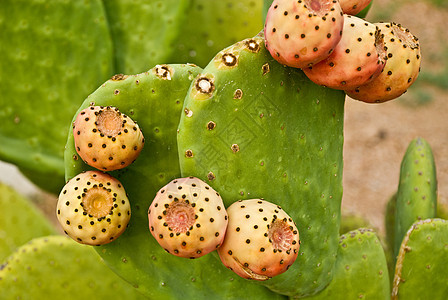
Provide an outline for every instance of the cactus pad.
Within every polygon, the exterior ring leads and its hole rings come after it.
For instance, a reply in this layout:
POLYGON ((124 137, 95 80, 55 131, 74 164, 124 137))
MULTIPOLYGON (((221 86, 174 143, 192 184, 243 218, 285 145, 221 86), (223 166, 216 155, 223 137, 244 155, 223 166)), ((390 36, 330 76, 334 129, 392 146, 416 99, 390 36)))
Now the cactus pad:
POLYGON ((448 278, 448 221, 440 219, 429 219, 417 222, 408 230, 400 249, 395 272, 392 295, 392 299, 445 299, 448 294, 448 286, 447 282, 448 278))
POLYGON ((4 264, 0 266, 0 288, 3 299, 123 299, 144 299, 143 295, 139 294, 133 287, 124 281, 105 266, 93 248, 78 244, 65 236, 51 236, 33 239, 28 243, 18 248, 16 252, 9 256, 4 264))
POLYGON ((101 0, 87 1, 16 1, 9 0, 1 2, 0 17, 1 46, 0 51, 0 92, 2 96, 0 100, 0 159, 15 164, 29 177, 43 188, 55 193, 64 185, 63 162, 64 145, 71 118, 85 97, 99 84, 112 75, 112 47, 101 0))
POLYGON ((316 295, 305 299, 342 299, 390 299, 390 289, 387 265, 384 252, 380 242, 377 236, 372 230, 366 229, 359 229, 342 235, 339 244, 339 250, 332 282, 323 291, 316 295))
POLYGON ((188 1, 184 0, 172 0, 158 1, 150 0, 138 1, 116 0, 108 0, 103 2, 110 26, 115 50, 115 56, 116 72, 128 74, 136 74, 147 70, 158 63, 168 63, 174 50, 171 48, 171 44, 178 36, 179 29, 182 25, 188 1))
POLYGON ((326 286, 331 279, 331 273, 335 260, 339 235, 340 207, 342 192, 342 158, 344 93, 320 87, 308 80, 300 70, 282 66, 274 60, 264 46, 264 37, 258 36, 237 43, 220 52, 194 81, 186 99, 179 127, 178 142, 182 176, 194 176, 206 181, 220 193, 226 206, 239 199, 262 198, 281 206, 297 223, 302 243, 298 258, 288 271, 263 283, 276 292, 295 296, 312 294, 326 286))
POLYGON ((55 229, 44 216, 30 201, 5 184, 0 183, 0 262, 17 248, 33 238, 43 236, 51 235, 56 233, 55 229))
MULTIPOLYGON (((158 190, 172 179, 180 177, 180 171, 177 150, 176 132, 185 96, 191 82, 202 69, 189 65, 160 65, 142 74, 126 76, 117 76, 107 82, 87 98, 80 110, 86 107, 92 102, 98 105, 115 106, 138 123, 145 137, 145 146, 137 160, 127 168, 109 173, 120 180, 128 193, 131 205, 132 215, 128 228, 117 240, 107 245, 95 248, 112 269, 139 289, 142 293, 150 298, 165 299, 209 299, 219 297, 231 299, 238 299, 250 294, 259 299, 274 299, 281 297, 258 285, 245 282, 224 267, 214 253, 194 260, 177 257, 167 253, 157 243, 149 231, 147 211, 158 190)), ((77 156, 73 143, 73 137, 71 132, 68 139, 66 155, 66 174, 69 179, 84 170, 89 169, 77 156)))
POLYGON ((175 49, 175 54, 172 58, 174 63, 184 62, 188 62, 197 64, 202 67, 206 65, 217 53, 224 48, 229 46, 242 39, 253 36, 263 28, 261 11, 263 2, 251 0, 232 0, 222 1, 196 0, 191 2, 191 5, 187 12, 185 23, 181 26, 178 38, 173 41, 170 48, 175 49))
POLYGON ((433 154, 430 145, 422 138, 417 138, 410 143, 402 161, 400 172, 400 180, 397 193, 395 216, 395 232, 394 236, 395 240, 394 249, 395 256, 397 255, 404 236, 413 223, 419 220, 436 217, 437 195, 437 182, 436 171, 433 154))

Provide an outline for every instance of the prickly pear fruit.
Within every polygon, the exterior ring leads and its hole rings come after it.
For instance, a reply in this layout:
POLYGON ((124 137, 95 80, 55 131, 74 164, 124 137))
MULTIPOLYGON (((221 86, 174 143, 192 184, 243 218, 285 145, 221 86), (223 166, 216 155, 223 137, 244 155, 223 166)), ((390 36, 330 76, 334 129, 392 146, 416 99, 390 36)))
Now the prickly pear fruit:
POLYGON ((187 177, 173 180, 161 189, 158 192, 148 211, 148 215, 150 231, 159 244, 169 253, 182 257, 191 258, 195 258, 200 257, 218 248, 223 243, 228 221, 228 217, 222 200, 219 194, 207 184, 195 177, 187 177))
POLYGON ((264 30, 266 42, 266 47, 274 58, 279 62, 292 67, 301 68, 307 67, 324 59, 329 56, 341 38, 344 20, 342 10, 338 2, 334 0, 305 0, 301 1, 285 0, 275 0, 269 9, 266 18, 264 30))
POLYGON ((102 245, 111 242, 121 235, 126 228, 130 218, 130 204, 125 191, 123 187, 119 181, 108 174, 98 171, 87 171, 74 177, 65 185, 60 194, 57 205, 57 217, 65 233, 79 243, 91 245, 102 245))
POLYGON ((348 15, 344 15, 344 26, 342 38, 330 56, 318 63, 310 67, 303 69, 308 78, 317 84, 340 90, 352 89, 364 84, 379 76, 385 65, 386 59, 386 52, 384 49, 383 36, 378 28, 374 25, 357 17, 348 15))
POLYGON ((352 15, 356 15, 359 13, 370 4, 371 0, 339 0, 340 5, 344 14, 352 15))
POLYGON ((346 92, 351 98, 370 103, 379 103, 394 99, 406 92, 406 91, 417 78, 420 70, 421 58, 420 46, 417 38, 407 29, 398 24, 392 23, 375 23, 384 35, 384 43, 387 54, 387 60, 386 65, 382 72, 377 78, 366 84, 353 89, 347 89, 346 92))
POLYGON ((281 207, 269 202, 258 199, 252 199, 248 200, 239 200, 228 207, 227 212, 229 216, 229 222, 223 245, 217 250, 223 264, 228 268, 232 270, 238 275, 245 278, 263 281, 286 271, 293 263, 296 260, 300 246, 299 233, 295 224, 286 212, 281 207))
POLYGON ((99 106, 90 106, 79 113, 73 125, 73 135, 77 152, 84 161, 91 166, 104 171, 110 171, 123 168, 131 164, 139 156, 144 144, 144 137, 138 125, 131 118, 120 112, 117 108, 109 106, 105 107, 99 106))

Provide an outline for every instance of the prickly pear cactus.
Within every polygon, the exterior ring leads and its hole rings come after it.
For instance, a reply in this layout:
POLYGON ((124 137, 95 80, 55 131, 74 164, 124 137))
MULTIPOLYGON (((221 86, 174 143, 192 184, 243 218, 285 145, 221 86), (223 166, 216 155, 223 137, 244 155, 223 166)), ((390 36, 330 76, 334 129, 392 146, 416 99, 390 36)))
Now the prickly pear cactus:
POLYGON ((57 233, 54 227, 34 205, 26 198, 7 185, 0 183, 0 262, 17 248, 33 238, 57 233))
POLYGON ((116 53, 116 71, 128 74, 134 74, 145 71, 157 64, 166 63, 193 63, 204 67, 217 52, 239 40, 255 35, 262 27, 261 2, 253 0, 235 0, 221 1, 199 0, 172 0, 164 1, 146 0, 137 2, 125 0, 109 0, 104 3, 110 25, 116 53))
POLYGON ((170 49, 174 49, 175 56, 169 61, 175 63, 186 62, 195 63, 204 68, 216 53, 242 39, 256 35, 263 28, 261 11, 262 9, 262 2, 258 0, 232 0, 222 1, 197 0, 191 1, 185 17, 185 23, 181 26, 178 38, 173 41, 170 49))
POLYGON ((448 274, 448 266, 447 262, 448 252, 448 221, 440 219, 427 219, 415 223, 408 231, 401 245, 396 266, 392 294, 392 299, 445 299, 448 294, 448 286, 447 282, 448 274))
POLYGON ((188 5, 188 1, 184 0, 172 0, 160 1, 148 0, 140 1, 114 0, 103 1, 110 26, 115 52, 115 58, 116 72, 128 74, 136 74, 147 70, 158 63, 168 63, 174 49, 170 47, 172 42, 177 38, 180 26, 184 25, 184 18, 188 5))
POLYGON ((394 248, 395 257, 397 255, 404 236, 412 224, 418 220, 436 217, 437 195, 437 180, 434 159, 430 145, 422 138, 417 138, 410 143, 402 161, 400 173, 400 179, 397 194, 395 214, 394 239, 395 239, 394 248))
POLYGON ((371 228, 373 227, 367 219, 366 219, 362 216, 358 214, 352 213, 344 213, 343 211, 341 218, 341 222, 340 226, 339 231, 341 235, 350 231, 357 230, 355 229, 362 228, 371 228))
POLYGON ((339 243, 339 249, 332 282, 322 291, 317 295, 305 298, 306 299, 390 299, 390 289, 387 265, 385 255, 379 239, 375 233, 369 229, 358 229, 347 233, 341 236, 339 243))
MULTIPOLYGON (((98 105, 118 107, 120 111, 133 118, 139 125, 145 137, 145 146, 137 160, 127 168, 109 173, 121 181, 129 196, 132 214, 128 229, 117 240, 107 245, 95 248, 112 269, 139 289, 142 293, 150 298, 165 299, 210 299, 214 298, 239 299, 249 294, 258 299, 278 299, 283 298, 261 286, 243 280, 225 268, 214 253, 194 260, 177 257, 166 252, 150 234, 148 222, 148 209, 158 190, 172 179, 180 177, 180 173, 177 149, 176 132, 185 96, 191 82, 202 69, 189 65, 161 65, 139 75, 120 76, 108 81, 86 99, 80 110, 86 107, 92 102, 98 105)), ((67 178, 71 178, 82 171, 90 168, 79 159, 74 148, 72 132, 68 138, 66 154, 66 170, 67 178)))
POLYGON ((67 237, 55 236, 37 238, 22 246, 5 261, 0 267, 0 289, 4 299, 84 299, 146 299, 130 285, 115 274, 103 263, 93 248, 78 244, 67 237))
POLYGON ((195 176, 204 180, 220 192, 226 207, 238 199, 262 198, 281 206, 296 222, 302 242, 298 258, 288 271, 262 283, 278 293, 296 296, 313 294, 327 285, 331 278, 338 247, 341 197, 342 193, 342 158, 344 93, 320 87, 308 80, 300 70, 285 67, 276 62, 265 48, 262 35, 239 42, 220 52, 193 82, 184 104, 184 111, 180 121, 178 139, 180 163, 183 176, 195 176))
POLYGON ((83 1, 37 1, 9 0, 1 2, 0 15, 0 30, 1 34, 0 61, 0 117, 1 121, 0 132, 0 159, 15 164, 36 183, 46 190, 57 193, 64 184, 64 167, 63 156, 67 130, 70 125, 70 120, 84 98, 99 84, 112 75, 112 47, 101 0, 83 1))

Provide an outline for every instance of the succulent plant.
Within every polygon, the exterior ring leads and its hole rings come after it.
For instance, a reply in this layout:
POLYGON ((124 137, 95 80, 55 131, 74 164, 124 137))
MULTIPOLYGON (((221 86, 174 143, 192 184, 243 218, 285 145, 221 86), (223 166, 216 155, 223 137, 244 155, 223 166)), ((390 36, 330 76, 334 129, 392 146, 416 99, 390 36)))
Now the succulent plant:
POLYGON ((120 169, 126 167, 135 161, 143 148, 144 142, 144 137, 138 125, 131 118, 120 112, 118 108, 110 107, 90 106, 79 113, 73 125, 73 133, 76 150, 81 158, 89 165, 103 171, 110 171, 120 169))
POLYGON ((299 232, 294 222, 288 214, 279 206, 265 200, 257 199, 237 201, 228 207, 229 222, 223 245, 218 249, 218 253, 223 264, 241 277, 255 280, 264 281, 287 271, 297 258, 300 246, 299 232))
POLYGON ((350 97, 368 103, 380 103, 394 99, 405 93, 410 86, 414 83, 417 78, 420 71, 421 59, 421 53, 418 39, 406 28, 396 23, 375 23, 384 35, 384 45, 387 52, 387 61, 382 73, 372 81, 368 83, 355 88, 345 90, 350 97))
POLYGON ((65 233, 77 242, 90 245, 102 245, 111 242, 117 238, 123 233, 127 226, 131 216, 130 204, 124 188, 118 180, 107 174, 97 171, 86 171, 69 180, 60 193, 57 205, 57 217, 65 233))
POLYGON ((301 68, 310 66, 324 59, 329 56, 341 39, 344 21, 342 10, 338 1, 320 0, 305 0, 301 1, 289 0, 274 0, 267 13, 264 31, 266 39, 266 47, 272 55, 278 62, 292 67, 301 68))
POLYGON ((161 246, 169 253, 182 257, 195 258, 205 255, 218 248, 223 242, 226 231, 228 220, 227 212, 219 194, 208 185, 199 179, 192 177, 179 178, 172 181, 159 190, 148 211, 149 224, 150 232, 161 246))
POLYGON ((341 39, 334 49, 330 56, 308 68, 303 69, 308 78, 317 84, 331 88, 344 90, 348 89, 352 89, 369 82, 380 75, 384 68, 386 61, 386 52, 384 49, 383 36, 380 30, 375 25, 355 16, 344 15, 344 21, 343 34, 341 39))

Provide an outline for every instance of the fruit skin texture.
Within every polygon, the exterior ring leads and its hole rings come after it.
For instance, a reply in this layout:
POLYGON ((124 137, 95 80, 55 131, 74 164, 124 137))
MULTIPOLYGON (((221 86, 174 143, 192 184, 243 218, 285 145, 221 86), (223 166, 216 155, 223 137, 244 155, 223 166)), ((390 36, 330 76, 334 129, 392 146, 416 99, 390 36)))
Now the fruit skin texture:
POLYGON ((207 184, 195 177, 181 178, 175 179, 159 190, 148 211, 149 228, 151 233, 157 241, 167 252, 180 257, 191 258, 197 258, 209 253, 219 247, 223 243, 228 221, 228 217, 220 195, 207 184))
POLYGON ((367 103, 380 103, 394 99, 402 95, 413 83, 417 78, 420 70, 421 58, 421 54, 418 39, 409 32, 409 30, 398 24, 392 23, 375 23, 384 35, 384 43, 387 54, 387 61, 382 73, 377 78, 366 84, 353 89, 347 89, 346 92, 350 97, 367 103))
POLYGON ((238 275, 244 278, 262 281, 269 279, 288 270, 297 257, 300 246, 299 234, 296 225, 286 212, 279 206, 261 199, 251 199, 249 200, 239 200, 228 207, 227 212, 229 216, 229 222, 225 239, 223 245, 218 249, 218 253, 223 264, 228 268, 232 270, 238 275))
POLYGON ((338 1, 324 0, 307 0, 303 1, 281 0, 275 0, 272 4, 267 14, 264 30, 266 42, 266 47, 274 58, 282 64, 293 67, 300 68, 307 67, 324 59, 331 53, 341 38, 344 20, 342 10, 338 1))
POLYGON ((73 125, 73 133, 76 149, 81 158, 89 165, 103 171, 110 171, 123 168, 131 164, 138 156, 143 148, 144 142, 144 137, 138 125, 130 118, 114 107, 90 106, 79 113, 73 125))
POLYGON ((303 69, 308 78, 317 84, 340 90, 352 89, 364 84, 379 76, 385 65, 386 61, 386 52, 384 49, 383 39, 380 30, 374 25, 354 16, 344 15, 344 26, 342 38, 330 56, 324 60, 308 68, 303 69))
POLYGON ((120 236, 126 228, 130 219, 131 212, 129 200, 123 187, 119 181, 108 174, 98 171, 87 171, 72 178, 63 188, 59 196, 57 206, 57 217, 65 233, 79 243, 91 245, 103 245, 111 242, 120 236))
POLYGON ((365 8, 370 4, 371 0, 339 0, 340 5, 344 14, 355 15, 362 11, 365 8))

